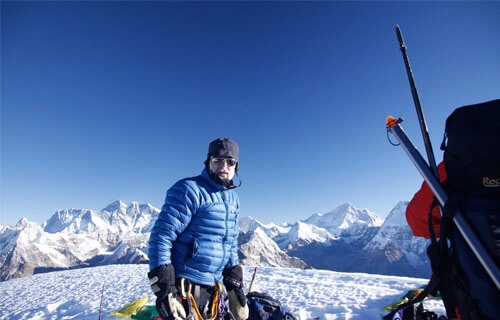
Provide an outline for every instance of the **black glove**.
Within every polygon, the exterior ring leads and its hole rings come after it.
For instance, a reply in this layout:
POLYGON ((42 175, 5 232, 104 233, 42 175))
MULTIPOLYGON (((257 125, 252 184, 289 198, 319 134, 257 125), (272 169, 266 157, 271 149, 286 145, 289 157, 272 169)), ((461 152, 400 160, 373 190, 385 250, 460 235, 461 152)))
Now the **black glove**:
POLYGON ((224 269, 222 275, 223 273, 223 283, 227 290, 228 291, 234 291, 239 301, 242 306, 246 305, 247 301, 246 300, 246 296, 243 291, 243 271, 241 265, 236 265, 236 266, 229 268, 224 269))
POLYGON ((223 283, 226 288, 228 292, 229 301, 230 309, 236 319, 248 319, 248 312, 247 299, 244 293, 243 288, 243 271, 241 265, 237 265, 230 268, 223 269, 223 283))
POLYGON ((165 320, 174 320, 186 318, 186 312, 178 296, 178 292, 175 283, 175 274, 173 266, 170 264, 166 265, 162 265, 152 270, 148 273, 151 288, 157 297, 156 304, 157 311, 158 311, 161 318, 165 320))

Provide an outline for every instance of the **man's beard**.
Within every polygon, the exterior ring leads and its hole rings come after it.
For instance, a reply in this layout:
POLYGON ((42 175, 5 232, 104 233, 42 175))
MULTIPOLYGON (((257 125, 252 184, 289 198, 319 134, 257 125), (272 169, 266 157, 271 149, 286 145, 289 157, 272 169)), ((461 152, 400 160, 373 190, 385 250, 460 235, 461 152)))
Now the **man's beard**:
POLYGON ((233 180, 231 179, 224 178, 224 177, 217 174, 218 173, 211 172, 211 175, 214 181, 220 185, 225 186, 223 187, 229 188, 234 187, 233 182, 233 180))

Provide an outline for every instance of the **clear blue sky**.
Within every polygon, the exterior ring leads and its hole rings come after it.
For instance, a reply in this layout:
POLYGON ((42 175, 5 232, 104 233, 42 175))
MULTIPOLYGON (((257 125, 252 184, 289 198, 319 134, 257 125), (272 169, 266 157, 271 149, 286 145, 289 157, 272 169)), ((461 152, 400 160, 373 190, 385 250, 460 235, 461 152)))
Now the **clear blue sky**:
POLYGON ((60 208, 102 209, 115 200, 146 202, 161 208, 166 190, 180 178, 200 174, 210 141, 218 137, 231 137, 240 144, 241 212, 265 222, 293 222, 319 212, 325 213, 348 201, 358 208, 368 208, 384 218, 399 200, 410 200, 422 180, 401 147, 392 147, 386 139, 385 119, 388 114, 405 118, 403 126, 420 150, 424 150, 404 64, 395 33, 395 25, 400 24, 408 49, 408 53, 438 162, 442 157, 439 147, 446 118, 456 107, 500 98, 500 2, 218 2, 214 3, 178 2, 1 2, 1 201, 0 224, 15 224, 22 216, 41 224, 60 208))

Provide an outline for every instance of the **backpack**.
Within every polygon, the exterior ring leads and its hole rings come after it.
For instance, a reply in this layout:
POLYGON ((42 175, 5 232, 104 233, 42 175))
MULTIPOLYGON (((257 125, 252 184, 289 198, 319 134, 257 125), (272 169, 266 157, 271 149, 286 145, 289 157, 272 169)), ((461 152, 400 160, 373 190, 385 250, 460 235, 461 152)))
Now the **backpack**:
POLYGON ((500 314, 500 308, 496 306, 500 300, 500 292, 488 277, 471 249, 451 221, 456 212, 460 212, 465 220, 493 260, 500 266, 500 150, 499 146, 500 136, 500 99, 462 107, 454 110, 446 120, 444 137, 441 146, 445 168, 447 173, 447 180, 444 185, 449 197, 444 209, 441 230, 445 227, 443 235, 450 243, 447 256, 450 271, 454 274, 453 281, 449 280, 441 284, 451 291, 451 299, 458 309, 462 319, 485 319, 500 314), (456 287, 456 283, 460 283, 460 288, 456 287))
POLYGON ((458 108, 446 119, 445 133, 441 148, 444 152, 443 159, 448 178, 443 186, 448 195, 448 199, 442 211, 443 215, 440 225, 440 239, 436 239, 431 219, 433 206, 429 212, 429 231, 431 235, 431 243, 426 251, 431 262, 432 274, 431 279, 423 292, 409 302, 394 309, 385 319, 399 311, 413 308, 416 303, 420 302, 429 294, 435 296, 440 292, 449 319, 457 318, 462 320, 493 319, 500 314, 500 291, 489 277, 453 222, 455 214, 459 212, 490 255, 496 261, 496 265, 500 266, 500 149, 497 144, 500 139, 500 99, 458 108))
POLYGON ((274 298, 270 295, 266 293, 262 293, 253 291, 247 294, 247 302, 249 309, 249 316, 248 320, 296 320, 297 318, 291 313, 286 310, 286 308, 281 305, 280 301, 274 298))
POLYGON ((448 177, 447 191, 467 196, 486 198, 500 198, 500 149, 499 145, 500 137, 500 99, 482 103, 458 108, 446 119, 445 132, 441 147, 444 152, 444 162, 448 177))

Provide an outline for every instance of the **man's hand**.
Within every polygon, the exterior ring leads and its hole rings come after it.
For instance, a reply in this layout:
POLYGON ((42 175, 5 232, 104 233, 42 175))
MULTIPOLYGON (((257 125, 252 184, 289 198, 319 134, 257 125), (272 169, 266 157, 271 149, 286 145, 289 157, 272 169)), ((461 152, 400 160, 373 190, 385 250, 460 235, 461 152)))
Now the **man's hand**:
POLYGON ((186 316, 186 312, 178 296, 177 289, 175 285, 175 273, 172 264, 162 265, 152 270, 148 274, 151 288, 157 297, 156 304, 157 311, 158 311, 161 318, 165 320, 183 320, 186 316))
POLYGON ((229 302, 229 306, 231 311, 237 320, 243 320, 248 318, 249 312, 247 304, 247 300, 243 290, 243 271, 241 265, 236 265, 235 267, 229 268, 224 269, 223 274, 223 282, 228 292, 229 302))
POLYGON ((186 312, 182 304, 182 303, 178 297, 177 293, 168 293, 163 299, 157 298, 156 305, 157 310, 161 318, 165 320, 183 320, 186 316, 186 312))

